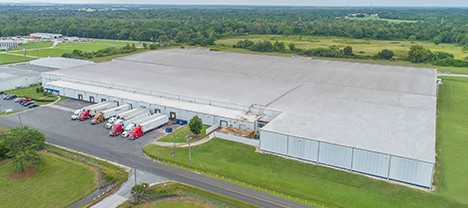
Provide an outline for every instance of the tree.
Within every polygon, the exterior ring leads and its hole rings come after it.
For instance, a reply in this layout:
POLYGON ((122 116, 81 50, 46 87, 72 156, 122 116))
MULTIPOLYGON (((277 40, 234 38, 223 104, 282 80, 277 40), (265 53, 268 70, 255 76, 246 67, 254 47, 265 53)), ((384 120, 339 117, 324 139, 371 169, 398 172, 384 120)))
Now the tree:
POLYGON ((427 49, 420 45, 412 45, 408 54, 408 60, 414 63, 426 63, 432 61, 433 56, 432 52, 428 49, 427 49))
POLYGON ((40 132, 34 129, 30 129, 26 126, 22 127, 18 127, 12 128, 5 134, 1 135, 5 146, 8 150, 5 156, 12 158, 12 162, 17 172, 22 172, 30 165, 37 168, 44 163, 44 159, 42 157, 37 151, 45 147, 45 136, 40 132))
POLYGON ((343 50, 343 54, 346 56, 352 56, 353 54, 353 50, 351 46, 346 46, 343 50))
POLYGON ((194 134, 200 134, 203 124, 201 119, 197 116, 195 116, 190 120, 189 125, 190 131, 194 134))
POLYGON ((131 192, 131 193, 136 201, 136 203, 139 203, 140 199, 144 196, 146 190, 149 186, 149 184, 147 183, 143 183, 141 184, 137 184, 132 187, 131 192))
POLYGON ((389 60, 390 59, 394 56, 394 52, 392 50, 384 49, 378 53, 377 56, 378 58, 383 59, 389 60))

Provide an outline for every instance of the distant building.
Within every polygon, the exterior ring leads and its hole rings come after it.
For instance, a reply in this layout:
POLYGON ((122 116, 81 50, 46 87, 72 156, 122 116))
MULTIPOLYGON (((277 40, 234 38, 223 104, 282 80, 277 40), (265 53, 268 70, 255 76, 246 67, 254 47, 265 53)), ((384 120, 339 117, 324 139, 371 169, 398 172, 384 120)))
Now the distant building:
POLYGON ((19 44, 21 44, 24 42, 20 42, 11 40, 0 40, 0 50, 8 50, 12 48, 17 48, 19 44))
POLYGON ((45 33, 33 33, 29 35, 31 36, 29 37, 40 39, 59 39, 63 37, 63 35, 61 34, 45 33))

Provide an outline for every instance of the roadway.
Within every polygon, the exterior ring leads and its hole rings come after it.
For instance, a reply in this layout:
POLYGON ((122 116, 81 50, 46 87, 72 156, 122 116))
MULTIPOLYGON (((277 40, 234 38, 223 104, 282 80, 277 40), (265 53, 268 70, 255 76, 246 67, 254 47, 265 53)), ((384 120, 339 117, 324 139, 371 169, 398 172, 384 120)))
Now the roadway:
MULTIPOLYGON (((104 124, 90 125, 88 120, 83 122, 70 120, 71 112, 67 111, 65 106, 59 109, 46 106, 43 106, 36 109, 21 113, 19 115, 0 116, 0 126, 7 126, 12 127, 20 125, 20 117, 22 124, 39 130, 45 134, 47 142, 54 144, 110 161, 130 167, 145 171, 170 180, 177 181, 252 204, 262 207, 308 207, 308 206, 285 199, 257 191, 193 172, 167 165, 147 159, 143 154, 141 150, 142 148, 164 134, 162 131, 153 131, 143 137, 136 140, 130 140, 120 137, 108 137, 108 129, 104 129, 104 124)), ((73 104, 74 101, 67 101, 73 104)))

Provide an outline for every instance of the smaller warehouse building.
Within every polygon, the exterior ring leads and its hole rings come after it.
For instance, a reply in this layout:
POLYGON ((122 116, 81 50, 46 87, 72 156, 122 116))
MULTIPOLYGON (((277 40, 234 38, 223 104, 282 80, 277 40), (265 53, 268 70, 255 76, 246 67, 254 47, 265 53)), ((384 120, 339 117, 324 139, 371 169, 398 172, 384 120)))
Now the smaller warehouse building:
POLYGON ((43 59, 34 60, 28 63, 20 63, 16 64, 4 65, 0 66, 0 90, 2 91, 36 85, 40 85, 42 82, 41 73, 56 70, 64 69, 72 67, 90 64, 94 62, 81 60, 62 58, 41 58, 43 59))
POLYGON ((271 153, 385 179, 427 188, 431 188, 435 162, 435 148, 437 75, 435 70, 414 68, 315 60, 307 58, 291 58, 229 53, 190 49, 171 49, 150 52, 119 58, 110 62, 73 67, 68 69, 43 73, 42 81, 46 89, 68 97, 92 102, 113 101, 149 108, 153 113, 160 112, 174 118, 188 120, 197 114, 206 125, 232 126, 236 128, 255 130, 260 133, 260 150, 271 153))

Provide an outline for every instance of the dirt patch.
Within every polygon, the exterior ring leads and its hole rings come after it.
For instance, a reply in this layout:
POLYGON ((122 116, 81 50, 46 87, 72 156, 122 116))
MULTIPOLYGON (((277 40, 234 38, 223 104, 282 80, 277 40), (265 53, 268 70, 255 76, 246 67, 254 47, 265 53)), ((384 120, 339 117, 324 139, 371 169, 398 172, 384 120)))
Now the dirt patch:
POLYGON ((248 138, 253 138, 255 132, 252 130, 244 130, 236 128, 230 127, 224 127, 221 129, 217 131, 219 132, 232 135, 248 138))
POLYGON ((39 171, 36 168, 30 167, 21 172, 10 173, 9 175, 9 179, 12 180, 18 180, 22 179, 27 178, 36 174, 39 171))
POLYGON ((189 134, 187 135, 183 138, 187 141, 192 140, 198 138, 199 135, 193 134, 189 134))

